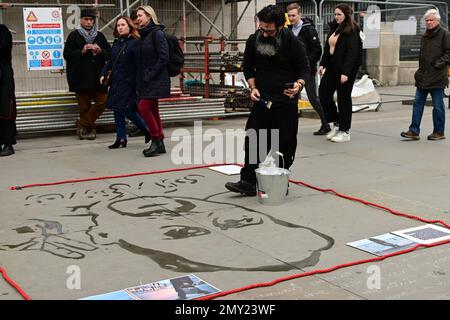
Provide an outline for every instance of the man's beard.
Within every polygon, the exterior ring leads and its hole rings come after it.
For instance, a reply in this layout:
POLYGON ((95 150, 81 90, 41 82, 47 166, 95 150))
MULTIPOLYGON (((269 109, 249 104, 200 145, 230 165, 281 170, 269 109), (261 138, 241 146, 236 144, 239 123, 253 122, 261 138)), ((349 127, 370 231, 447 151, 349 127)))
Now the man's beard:
POLYGON ((257 36, 256 41, 256 51, 261 55, 270 57, 275 56, 280 46, 280 37, 278 33, 275 37, 268 36, 264 37, 261 33, 257 36))

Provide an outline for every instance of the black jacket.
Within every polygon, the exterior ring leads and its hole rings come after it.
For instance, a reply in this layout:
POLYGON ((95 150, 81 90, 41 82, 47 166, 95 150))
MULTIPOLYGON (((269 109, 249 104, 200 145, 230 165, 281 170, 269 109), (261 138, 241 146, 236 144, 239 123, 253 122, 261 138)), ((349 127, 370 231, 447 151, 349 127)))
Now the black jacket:
POLYGON ((360 31, 358 28, 355 32, 345 33, 337 30, 340 26, 334 21, 329 23, 330 31, 327 36, 325 44, 324 51, 320 65, 326 68, 332 64, 335 69, 341 74, 348 76, 356 73, 359 67, 362 63, 362 41, 360 37, 360 31), (330 55, 330 48, 328 40, 335 30, 340 34, 336 44, 335 50, 333 55, 330 55))
POLYGON ((165 98, 170 96, 170 77, 166 66, 169 59, 169 47, 164 32, 164 26, 151 23, 149 25, 139 30, 141 37, 137 45, 135 52, 137 64, 137 76, 136 80, 137 84, 138 97, 150 99, 165 98))
POLYGON ((281 31, 281 45, 276 54, 272 57, 262 56, 256 50, 256 39, 261 31, 259 30, 250 36, 247 40, 244 55, 243 70, 246 79, 255 78, 255 84, 260 93, 262 98, 269 100, 277 104, 285 104, 292 103, 292 99, 283 94, 285 88, 285 84, 297 81, 299 79, 308 79, 310 70, 308 59, 303 43, 297 39, 290 29, 284 28, 281 31))
POLYGON ((0 24, 0 119, 14 120, 16 117, 15 88, 14 87, 14 76, 12 66, 11 56, 12 46, 12 37, 11 33, 8 28, 4 25, 0 24))
POLYGON ((106 86, 101 85, 99 81, 101 71, 111 54, 111 47, 102 33, 98 31, 98 34, 94 41, 102 49, 101 53, 94 56, 90 49, 87 53, 82 54, 83 47, 87 44, 83 36, 82 37, 76 29, 69 34, 66 42, 63 55, 67 62, 67 78, 69 86, 69 90, 72 92, 80 92, 99 91, 106 92, 107 90, 106 86))
POLYGON ((112 48, 112 53, 110 58, 102 71, 102 76, 106 75, 112 68, 111 81, 108 92, 107 107, 115 111, 122 112, 127 112, 135 109, 137 105, 136 86, 136 69, 135 52, 139 40, 131 36, 124 38, 117 38, 114 42, 112 48))
MULTIPOLYGON (((303 24, 301 29, 297 37, 304 43, 305 47, 308 57, 310 65, 311 72, 315 73, 317 69, 317 64, 321 58, 322 52, 322 48, 319 36, 316 29, 313 21, 307 18, 302 18, 303 24)), ((291 25, 288 27, 292 30, 293 26, 291 25)))
POLYGON ((416 87, 423 89, 435 89, 444 88, 448 83, 447 65, 450 63, 450 32, 439 26, 429 35, 426 34, 422 37, 419 64, 419 68, 416 72, 415 75, 416 87))

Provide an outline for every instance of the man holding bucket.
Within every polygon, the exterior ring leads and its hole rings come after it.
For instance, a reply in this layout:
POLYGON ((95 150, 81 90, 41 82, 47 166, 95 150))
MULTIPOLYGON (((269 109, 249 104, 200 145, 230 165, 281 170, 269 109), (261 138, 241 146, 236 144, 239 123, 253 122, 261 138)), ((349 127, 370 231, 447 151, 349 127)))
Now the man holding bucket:
POLYGON ((268 5, 257 14, 260 24, 259 29, 249 37, 246 44, 243 67, 245 76, 251 90, 251 99, 254 104, 246 124, 245 153, 245 164, 241 171, 240 181, 235 183, 229 182, 224 186, 230 191, 250 196, 256 196, 256 177, 255 170, 271 148, 283 154, 282 167, 289 170, 294 160, 297 143, 298 121, 298 95, 305 83, 309 70, 309 63, 304 45, 295 36, 290 29, 284 28, 285 20, 284 10, 280 7, 275 5, 268 5))

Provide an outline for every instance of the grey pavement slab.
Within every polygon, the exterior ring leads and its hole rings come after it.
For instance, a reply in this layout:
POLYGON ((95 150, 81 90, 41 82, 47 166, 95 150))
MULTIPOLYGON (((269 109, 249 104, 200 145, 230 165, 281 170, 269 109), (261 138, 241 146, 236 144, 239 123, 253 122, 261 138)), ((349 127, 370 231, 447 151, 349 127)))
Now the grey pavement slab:
MULTIPOLYGON (((10 186, 168 169, 191 166, 172 164, 171 152, 177 144, 169 138, 181 128, 193 133, 192 122, 166 128, 167 154, 152 158, 142 157, 143 137, 130 138, 127 149, 107 150, 115 134, 100 134, 96 141, 81 141, 68 134, 21 138, 14 156, 0 159, 1 176, 0 183, 0 265, 33 299, 75 299, 178 276, 193 273, 222 290, 227 290, 375 256, 349 247, 345 243, 400 229, 418 226, 421 222, 395 216, 390 213, 291 183, 289 195, 285 204, 273 207, 260 204, 256 198, 242 197, 226 191, 223 186, 228 181, 237 181, 239 176, 228 176, 205 169, 67 184, 10 191, 10 186), (69 266, 78 266, 81 271, 81 290, 68 290, 69 266)), ((425 110, 420 141, 404 141, 399 134, 408 128, 412 108, 397 102, 384 104, 380 112, 354 113, 350 143, 336 144, 311 134, 320 126, 317 119, 300 119, 298 148, 291 178, 378 203, 408 214, 450 222, 450 201, 448 195, 450 168, 448 161, 450 155, 449 140, 427 142, 426 135, 432 131, 431 108, 425 110)), ((449 244, 435 248, 424 249, 380 262, 361 265, 230 295, 222 299, 449 299, 449 244), (380 288, 368 288, 371 266, 380 271, 380 288)), ((244 128, 245 117, 215 121, 203 121, 203 129, 235 130, 244 128)), ((414 93, 414 87, 378 88, 384 100, 395 100, 414 93)), ((19 295, 0 280, 0 299, 20 299, 19 295)))

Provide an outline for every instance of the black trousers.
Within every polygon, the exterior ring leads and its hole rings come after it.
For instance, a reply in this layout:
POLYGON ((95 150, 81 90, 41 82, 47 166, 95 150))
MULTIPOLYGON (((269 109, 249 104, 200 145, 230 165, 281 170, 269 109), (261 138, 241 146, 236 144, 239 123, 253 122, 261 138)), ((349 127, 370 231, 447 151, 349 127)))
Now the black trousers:
POLYGON ((312 106, 319 116, 321 121, 322 125, 326 125, 328 123, 326 120, 323 108, 322 107, 319 98, 317 94, 317 87, 315 79, 316 75, 315 69, 314 71, 309 74, 308 77, 305 82, 305 90, 309 101, 312 106))
POLYGON ((356 76, 356 71, 351 74, 348 78, 348 81, 343 84, 340 83, 341 74, 332 66, 328 66, 321 80, 319 88, 319 98, 325 114, 326 121, 329 123, 339 123, 339 130, 343 131, 347 131, 351 128, 352 112, 352 101, 351 94, 356 76), (337 96, 338 108, 335 103, 333 96, 337 90, 337 96))
POLYGON ((0 119, 0 146, 7 145, 15 145, 16 143, 16 135, 17 133, 15 120, 12 120, 0 119))
POLYGON ((273 104, 270 110, 259 103, 255 103, 246 124, 245 153, 245 162, 244 166, 241 170, 241 179, 251 183, 256 183, 256 176, 255 171, 258 167, 259 163, 263 161, 272 147, 274 148, 273 152, 279 151, 283 154, 283 158, 274 156, 275 160, 278 161, 279 166, 289 169, 293 163, 297 146, 298 120, 298 112, 297 99, 293 99, 292 103, 281 105, 273 104), (275 139, 279 141, 272 141, 275 139))

